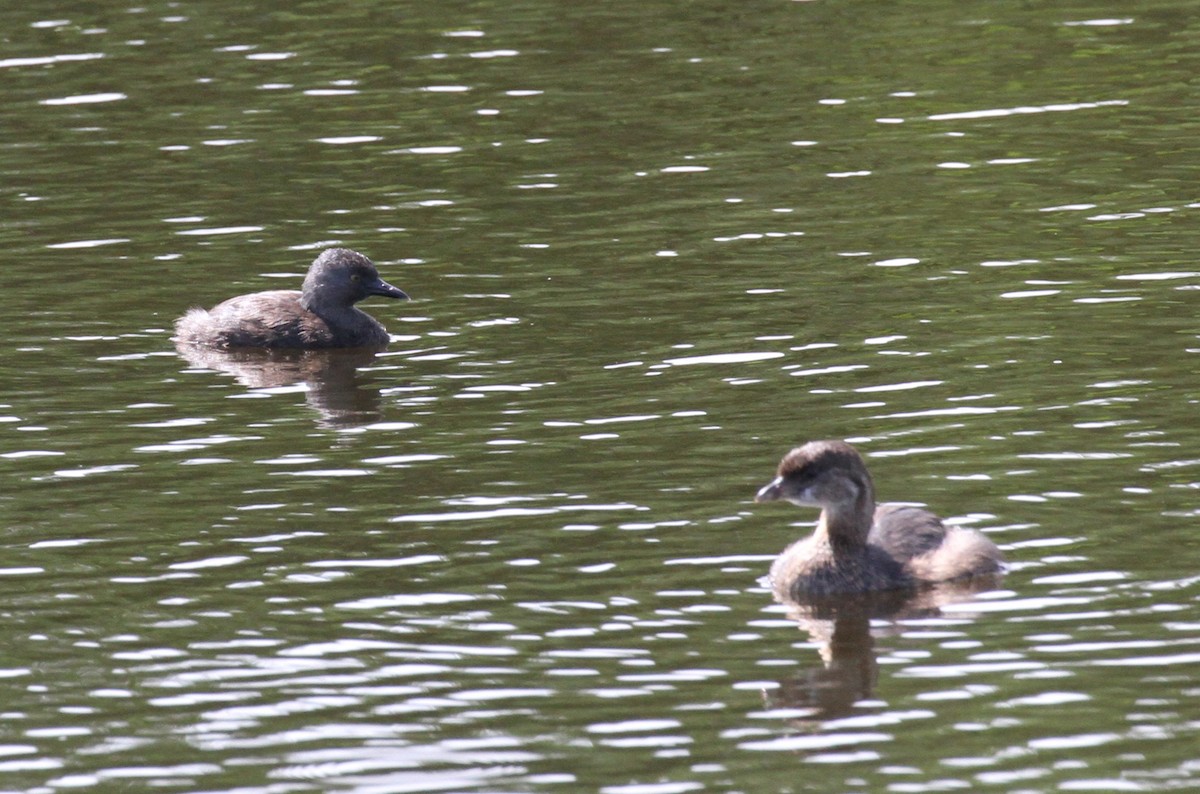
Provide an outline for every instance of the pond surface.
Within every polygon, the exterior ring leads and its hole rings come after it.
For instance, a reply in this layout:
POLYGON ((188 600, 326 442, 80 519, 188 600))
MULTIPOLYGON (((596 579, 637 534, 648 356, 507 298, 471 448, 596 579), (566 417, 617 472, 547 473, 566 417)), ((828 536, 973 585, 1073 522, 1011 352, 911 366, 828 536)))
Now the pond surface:
POLYGON ((0 568, 0 789, 18 791, 692 792, 1164 790, 1197 786, 1200 689, 1200 423, 1195 87, 1200 43, 1192 4, 767 2, 229 3, 94 7, 33 2, 0 9, 1 305, 10 337, 0 369, 0 517, 6 558, 0 568), (777 552, 813 526, 814 512, 751 501, 785 450, 810 438, 849 438, 867 455, 881 499, 921 502, 1000 543, 1011 565, 1000 586, 962 599, 854 604, 816 615, 777 606, 761 579, 777 552), (415 301, 364 303, 394 338, 382 355, 182 357, 169 341, 175 316, 245 291, 296 286, 313 256, 331 244, 359 249, 415 301))

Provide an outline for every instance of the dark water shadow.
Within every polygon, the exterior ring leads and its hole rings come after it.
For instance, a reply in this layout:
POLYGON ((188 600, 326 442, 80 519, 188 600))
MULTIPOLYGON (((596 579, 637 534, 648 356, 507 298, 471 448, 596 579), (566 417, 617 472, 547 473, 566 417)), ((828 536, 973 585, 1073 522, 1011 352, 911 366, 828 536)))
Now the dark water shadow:
POLYGON ((176 350, 192 367, 213 370, 234 376, 238 383, 252 389, 276 388, 302 383, 306 385, 305 401, 320 415, 319 425, 329 427, 351 427, 379 421, 382 417, 380 388, 370 384, 370 375, 359 370, 375 361, 376 351, 371 349, 348 349, 303 351, 283 350, 219 350, 176 343, 176 350))
MULTIPOLYGON (((902 621, 939 617, 944 606, 971 601, 977 594, 998 588, 1004 575, 994 574, 956 583, 946 583, 917 590, 901 590, 782 602, 787 608, 787 613, 819 647, 820 663, 780 681, 777 689, 763 693, 768 708, 794 710, 802 713, 789 721, 796 727, 815 728, 823 721, 851 715, 865 715, 881 711, 884 707, 857 706, 860 702, 874 697, 878 680, 876 637, 900 632, 902 621)), ((971 613, 956 611, 954 617, 969 617, 971 613)))

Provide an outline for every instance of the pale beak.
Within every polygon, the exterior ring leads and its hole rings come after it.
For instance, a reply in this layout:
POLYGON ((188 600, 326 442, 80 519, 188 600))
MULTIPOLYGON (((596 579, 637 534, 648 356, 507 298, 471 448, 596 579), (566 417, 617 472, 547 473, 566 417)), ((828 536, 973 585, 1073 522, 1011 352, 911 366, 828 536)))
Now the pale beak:
POLYGON ((760 489, 757 493, 754 500, 756 502, 766 502, 778 500, 782 498, 781 490, 782 478, 777 477, 775 480, 760 489))

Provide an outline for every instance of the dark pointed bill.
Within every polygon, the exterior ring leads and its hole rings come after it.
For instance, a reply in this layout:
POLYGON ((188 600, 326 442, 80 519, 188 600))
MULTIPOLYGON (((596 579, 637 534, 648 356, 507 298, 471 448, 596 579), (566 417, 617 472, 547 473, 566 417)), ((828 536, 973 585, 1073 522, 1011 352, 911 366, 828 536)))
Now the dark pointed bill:
POLYGON ((367 292, 368 294, 408 300, 410 296, 400 289, 392 285, 381 279, 376 279, 374 282, 367 285, 367 292))

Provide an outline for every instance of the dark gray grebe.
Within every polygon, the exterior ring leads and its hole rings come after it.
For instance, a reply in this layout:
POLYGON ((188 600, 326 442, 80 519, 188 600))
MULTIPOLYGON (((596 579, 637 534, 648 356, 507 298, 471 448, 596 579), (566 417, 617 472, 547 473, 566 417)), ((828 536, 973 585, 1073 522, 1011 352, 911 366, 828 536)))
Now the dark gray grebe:
POLYGON ((233 297, 208 310, 193 308, 176 321, 176 342, 223 349, 232 348, 315 349, 328 348, 385 347, 389 340, 387 332, 379 322, 353 305, 371 295, 408 299, 408 294, 382 280, 370 258, 349 249, 333 248, 322 252, 312 264, 304 280, 302 290, 273 290, 233 297))
POLYGON ((943 524, 940 518, 921 508, 895 504, 875 505, 873 484, 861 455, 849 444, 842 441, 812 441, 788 453, 780 462, 776 478, 757 493, 755 502, 785 500, 798 505, 822 508, 814 534, 793 543, 774 561, 769 575, 777 598, 796 601, 808 597, 907 588, 1001 572, 1003 557, 993 542, 977 531, 943 524))

